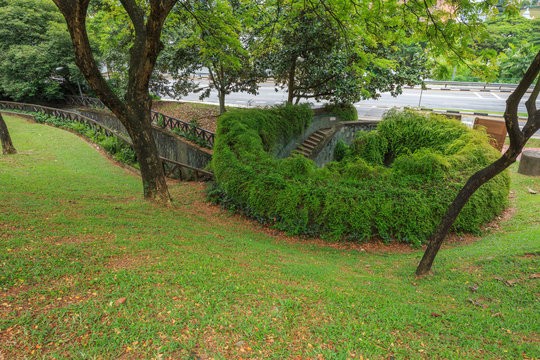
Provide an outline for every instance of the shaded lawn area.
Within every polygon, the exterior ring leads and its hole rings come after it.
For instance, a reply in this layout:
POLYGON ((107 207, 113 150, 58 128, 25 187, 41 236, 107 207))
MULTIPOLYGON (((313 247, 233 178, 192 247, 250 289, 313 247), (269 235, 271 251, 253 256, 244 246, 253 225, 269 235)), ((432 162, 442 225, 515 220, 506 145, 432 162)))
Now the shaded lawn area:
POLYGON ((526 189, 540 190, 540 179, 521 176, 512 171, 514 216, 494 232, 473 243, 448 247, 437 257, 433 276, 416 280, 412 274, 422 254, 418 251, 398 254, 342 250, 300 240, 288 241, 236 216, 204 203, 204 185, 188 183, 170 183, 170 189, 175 201, 171 209, 143 202, 140 179, 110 162, 92 146, 69 132, 7 116, 6 120, 19 155, 0 157, 0 353, 6 359, 76 358, 81 359, 394 359, 411 358, 484 359, 539 358, 538 283, 540 244, 539 195, 531 195, 526 189))

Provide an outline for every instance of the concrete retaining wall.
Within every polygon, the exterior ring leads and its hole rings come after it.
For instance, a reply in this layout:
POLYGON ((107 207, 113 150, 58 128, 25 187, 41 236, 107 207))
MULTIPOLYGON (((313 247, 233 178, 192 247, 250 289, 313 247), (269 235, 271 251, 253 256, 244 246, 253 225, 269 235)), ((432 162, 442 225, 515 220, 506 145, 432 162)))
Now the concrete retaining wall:
MULTIPOLYGON (((195 167, 203 170, 210 163, 213 154, 210 150, 202 148, 185 140, 179 136, 169 131, 153 126, 153 135, 157 146, 158 152, 160 156, 169 159, 195 167)), ((104 111, 87 109, 76 109, 71 111, 73 111, 90 118, 129 138, 127 131, 123 125, 113 114, 104 111)))
POLYGON ((359 121, 355 122, 342 122, 337 125, 334 134, 321 144, 320 150, 314 153, 312 160, 320 167, 322 167, 334 160, 334 153, 336 145, 339 141, 343 141, 345 144, 350 145, 354 139, 357 132, 362 131, 371 131, 375 130, 378 123, 378 121, 359 121))
POLYGON ((307 129, 300 136, 285 142, 284 140, 282 143, 276 144, 273 153, 277 158, 285 158, 289 156, 291 152, 308 138, 311 134, 320 129, 329 128, 336 126, 340 121, 339 117, 332 115, 318 115, 313 118, 311 123, 307 129))

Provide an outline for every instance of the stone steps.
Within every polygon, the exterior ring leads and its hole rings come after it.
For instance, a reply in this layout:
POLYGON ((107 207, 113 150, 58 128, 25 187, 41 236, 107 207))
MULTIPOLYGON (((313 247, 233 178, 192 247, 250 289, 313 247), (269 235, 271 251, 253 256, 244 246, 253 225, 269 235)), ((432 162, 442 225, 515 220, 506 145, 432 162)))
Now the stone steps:
POLYGON ((305 157, 310 157, 313 151, 321 142, 325 140, 326 137, 331 130, 331 128, 327 128, 325 129, 321 129, 316 131, 312 134, 301 144, 294 150, 291 152, 291 156, 298 154, 305 157))

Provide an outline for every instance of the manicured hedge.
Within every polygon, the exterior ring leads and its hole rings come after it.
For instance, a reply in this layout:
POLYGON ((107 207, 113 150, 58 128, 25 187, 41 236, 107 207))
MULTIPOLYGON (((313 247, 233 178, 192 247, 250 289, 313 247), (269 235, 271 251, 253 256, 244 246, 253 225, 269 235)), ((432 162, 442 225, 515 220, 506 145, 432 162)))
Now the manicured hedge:
MULTIPOLYGON (((469 129, 456 121, 433 115, 424 115, 412 112, 390 112, 380 124, 376 131, 360 134, 350 148, 341 146, 342 161, 330 163, 326 168, 318 168, 312 161, 302 157, 275 159, 271 154, 275 143, 299 133, 308 125, 311 114, 308 108, 288 106, 276 109, 240 110, 225 113, 219 121, 212 165, 216 176, 216 185, 210 192, 211 198, 227 207, 240 210, 264 223, 269 224, 293 234, 319 235, 331 239, 363 240, 377 236, 386 241, 394 240, 421 245, 434 230, 448 205, 469 176, 498 157, 498 153, 489 144, 485 133, 469 129)), ((455 223, 454 231, 477 232, 481 225, 491 220, 506 207, 509 188, 508 173, 503 173, 480 188, 465 207, 455 223)))
POLYGON ((358 114, 356 108, 351 104, 338 104, 330 103, 325 105, 323 109, 324 113, 329 114, 338 115, 341 121, 358 121, 358 114))

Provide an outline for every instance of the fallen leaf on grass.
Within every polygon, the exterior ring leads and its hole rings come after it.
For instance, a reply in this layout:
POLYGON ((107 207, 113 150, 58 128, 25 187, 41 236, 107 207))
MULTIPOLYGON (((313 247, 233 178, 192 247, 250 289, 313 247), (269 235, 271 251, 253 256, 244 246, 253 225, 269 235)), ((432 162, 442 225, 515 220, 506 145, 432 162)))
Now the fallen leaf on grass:
POLYGON ((520 281, 520 279, 514 279, 512 280, 508 280, 504 281, 504 284, 511 287, 512 286, 516 283, 520 281))
POLYGON ((120 305, 125 303, 127 299, 128 298, 123 297, 121 298, 119 298, 118 301, 117 299, 115 303, 117 304, 115 305, 120 305))
POLYGON ((496 313, 495 313, 491 316, 494 317, 502 317, 502 313, 498 312, 496 313))
POLYGON ((540 273, 532 273, 534 274, 530 274, 529 279, 533 279, 540 278, 540 273))
POLYGON ((476 292, 478 290, 479 286, 477 283, 476 285, 468 287, 470 288, 468 289, 472 292, 476 292))
POLYGON ((532 194, 536 194, 537 192, 532 189, 529 188, 527 189, 528 193, 532 194))
POLYGON ((521 281, 521 279, 516 279, 506 280, 497 276, 495 276, 494 279, 500 281, 502 281, 505 285, 510 287, 517 283, 521 281))
POLYGON ((488 306, 487 304, 481 303, 481 302, 477 300, 469 299, 470 302, 474 305, 480 307, 487 308, 488 306))
POLYGON ((435 312, 431 313, 431 316, 434 317, 441 317, 442 315, 437 313, 433 313, 435 312))

